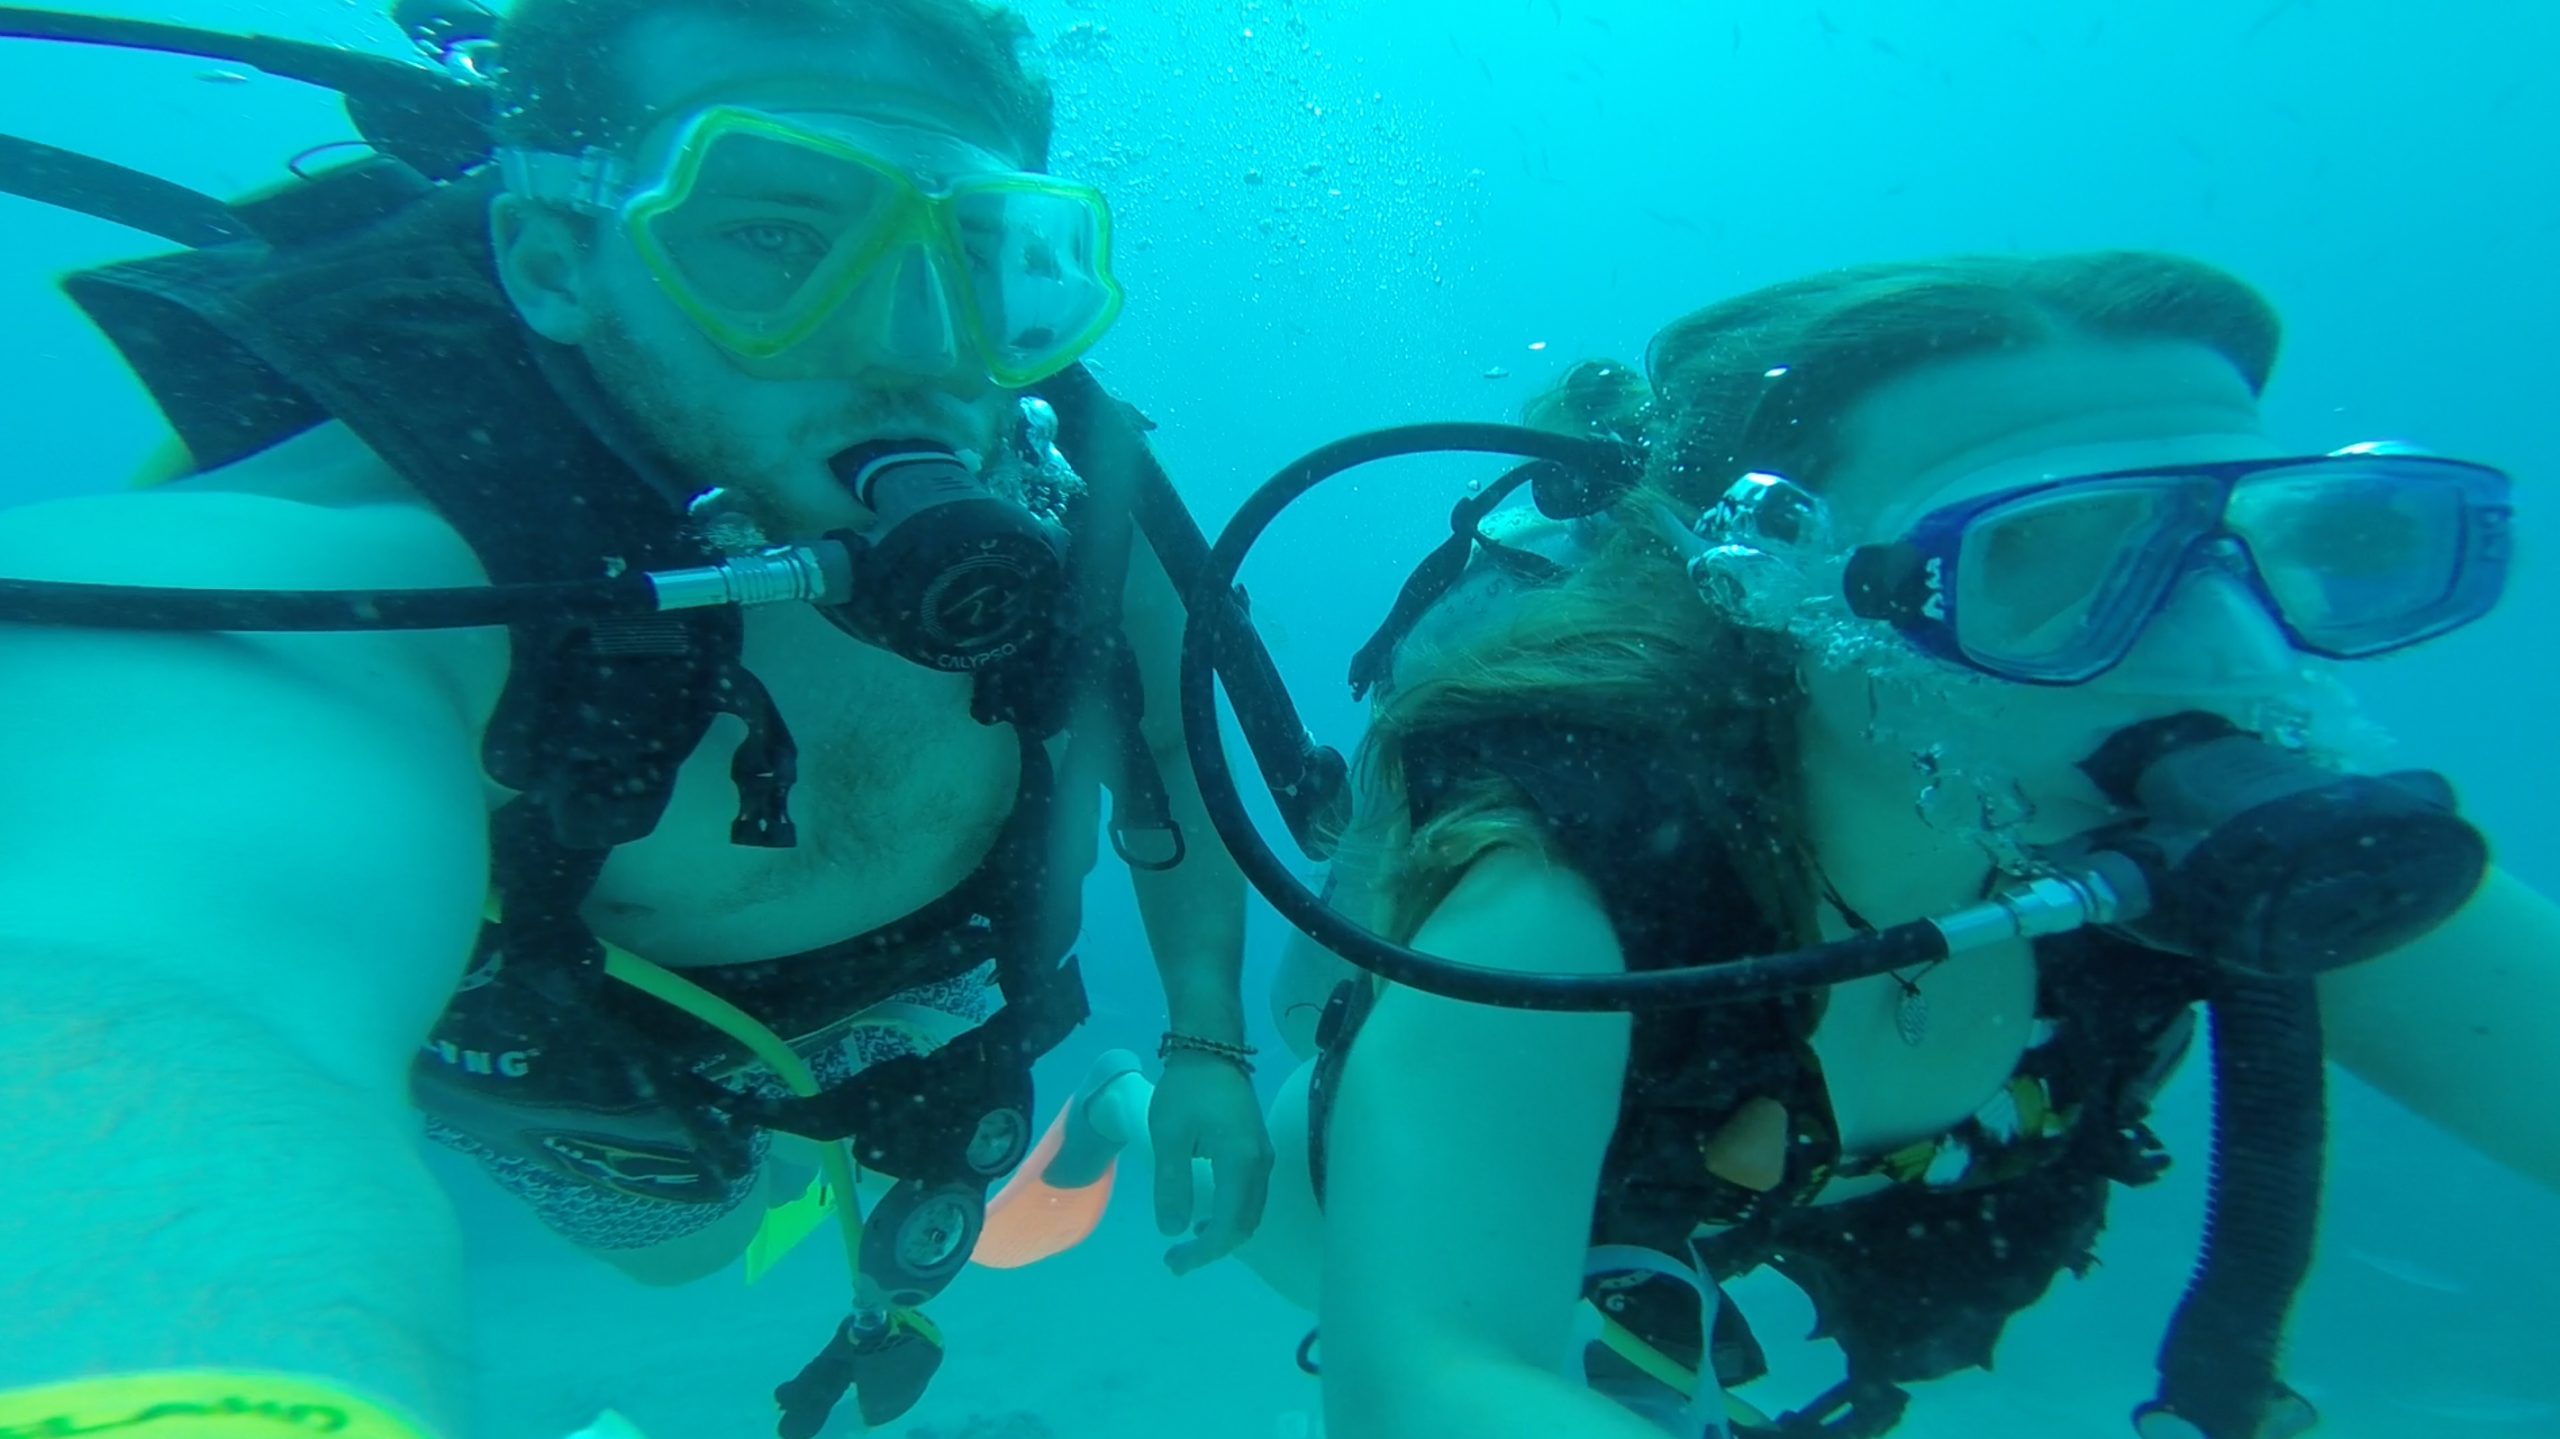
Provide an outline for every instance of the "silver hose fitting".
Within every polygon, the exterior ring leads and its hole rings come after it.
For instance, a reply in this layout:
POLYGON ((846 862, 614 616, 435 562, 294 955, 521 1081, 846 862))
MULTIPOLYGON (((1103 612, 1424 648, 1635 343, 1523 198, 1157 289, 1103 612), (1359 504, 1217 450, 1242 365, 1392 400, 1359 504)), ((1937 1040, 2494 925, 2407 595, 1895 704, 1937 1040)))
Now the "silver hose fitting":
POLYGON ((2095 925, 2117 925, 2139 917, 2151 907, 2150 889, 2133 861, 2111 851, 2096 851, 2076 858, 2068 865, 2017 883, 1981 903, 1929 921, 1944 935, 1951 955, 2018 940, 2032 940, 2095 925))
POLYGON ((729 605, 744 607, 790 602, 841 603, 851 595, 850 563, 841 543, 821 540, 815 544, 777 547, 754 554, 731 557, 715 565, 649 573, 648 577, 662 611, 729 605))

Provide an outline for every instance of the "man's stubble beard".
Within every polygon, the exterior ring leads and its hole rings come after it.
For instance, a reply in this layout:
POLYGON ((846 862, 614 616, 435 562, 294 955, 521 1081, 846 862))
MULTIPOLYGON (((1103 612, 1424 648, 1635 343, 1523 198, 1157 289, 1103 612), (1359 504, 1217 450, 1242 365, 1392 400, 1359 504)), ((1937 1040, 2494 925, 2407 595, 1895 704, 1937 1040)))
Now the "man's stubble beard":
POLYGON ((670 369, 650 354, 619 315, 607 311, 596 317, 580 348, 604 398, 622 418, 628 439, 647 448, 646 458, 683 485, 690 495, 717 486, 735 489, 739 478, 749 472, 749 452, 716 417, 689 403, 670 369))
MULTIPOLYGON (((598 315, 582 349, 608 401, 621 412, 634 439, 648 447, 650 458, 697 493, 718 486, 731 524, 771 539, 807 538, 840 525, 845 517, 796 500, 765 481, 757 467, 759 450, 727 416, 691 400, 671 370, 643 347, 619 315, 598 315)), ((967 448, 976 452, 981 480, 998 497, 1019 501, 1024 493, 1025 466, 1009 441, 1001 414, 990 419, 982 412, 971 415, 967 448)), ((903 433, 933 433, 947 427, 917 418, 923 406, 903 396, 886 396, 851 416, 863 428, 885 439, 903 433)))

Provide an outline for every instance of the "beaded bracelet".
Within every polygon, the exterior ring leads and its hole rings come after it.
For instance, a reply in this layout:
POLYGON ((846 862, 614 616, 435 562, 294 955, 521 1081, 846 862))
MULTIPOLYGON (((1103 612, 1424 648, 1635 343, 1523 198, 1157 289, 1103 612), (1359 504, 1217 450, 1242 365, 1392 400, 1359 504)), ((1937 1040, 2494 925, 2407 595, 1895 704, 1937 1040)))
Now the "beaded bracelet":
POLYGON ((1251 1045, 1230 1043, 1181 1033, 1177 1031, 1166 1031, 1160 1043, 1158 1054, 1160 1060, 1168 1059, 1177 1052, 1192 1052, 1223 1060, 1237 1067, 1249 1076, 1254 1072, 1253 1058, 1259 1051, 1251 1045))

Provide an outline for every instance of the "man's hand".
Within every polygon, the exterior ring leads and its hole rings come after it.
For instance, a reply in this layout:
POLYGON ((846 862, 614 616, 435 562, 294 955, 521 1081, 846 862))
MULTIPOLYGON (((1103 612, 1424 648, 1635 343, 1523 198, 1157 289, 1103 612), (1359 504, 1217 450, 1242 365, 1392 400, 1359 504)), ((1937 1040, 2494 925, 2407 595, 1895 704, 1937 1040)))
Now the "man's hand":
POLYGON ((1223 1058, 1178 1050, 1169 1055, 1149 1109, 1149 1132, 1155 1155, 1155 1207, 1160 1231, 1168 1237, 1181 1235, 1195 1224, 1192 1160, 1206 1159, 1212 1174, 1212 1212, 1194 1235, 1169 1249, 1166 1263, 1180 1276, 1230 1254, 1252 1235, 1262 1217, 1275 1157, 1260 1104, 1246 1072, 1223 1058))

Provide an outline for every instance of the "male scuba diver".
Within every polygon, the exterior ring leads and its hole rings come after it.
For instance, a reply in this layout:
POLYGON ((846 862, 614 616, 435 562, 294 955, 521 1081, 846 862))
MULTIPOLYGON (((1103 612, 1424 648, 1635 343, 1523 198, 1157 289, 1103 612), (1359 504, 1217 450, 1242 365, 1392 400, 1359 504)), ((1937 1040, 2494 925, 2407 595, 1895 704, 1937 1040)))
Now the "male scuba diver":
MULTIPOLYGON (((1214 1208, 1169 1257, 1183 1271, 1225 1253, 1254 1228, 1270 1163, 1238 998, 1243 887, 1201 815, 1172 698, 1182 608, 1165 566, 1203 548, 1123 408, 1077 366, 1120 310, 1103 198, 1046 172, 1052 99, 1019 57, 1022 22, 976 0, 521 0, 502 25, 475 11, 401 16, 439 68, 180 27, 6 10, 6 35, 214 55, 342 89, 371 154, 232 207, 90 159, 11 139, 0 182, 198 246, 66 281, 153 392, 192 460, 181 481, 0 515, 0 659, 18 696, 0 723, 9 807, 0 1027, 15 1182, 0 1384, 63 1384, 0 1402, 0 1431, 234 1433, 256 1415, 330 1416, 338 1433, 457 1433, 466 1409, 458 1233, 415 1149, 411 1105, 561 1234, 652 1284, 720 1270, 759 1233, 785 1149, 823 1173, 855 1267, 852 1312, 777 1396, 783 1436, 813 1435, 848 1396, 873 1426, 913 1405, 941 1352, 918 1308, 970 1258, 991 1189, 1030 1149, 1031 1064, 1085 1016, 1071 945, 1105 782, 1170 1011, 1151 1138, 1166 1160, 1159 1223, 1190 1230, 1193 1160, 1214 1171, 1214 1208)), ((1311 805, 1328 772, 1284 716, 1285 735, 1311 805)))

